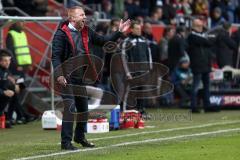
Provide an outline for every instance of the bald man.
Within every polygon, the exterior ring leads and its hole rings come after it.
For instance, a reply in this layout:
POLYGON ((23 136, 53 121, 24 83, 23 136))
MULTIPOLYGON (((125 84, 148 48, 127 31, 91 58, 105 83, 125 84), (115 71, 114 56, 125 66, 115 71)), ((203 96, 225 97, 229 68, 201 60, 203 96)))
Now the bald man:
POLYGON ((188 37, 187 42, 188 40, 188 53, 190 58, 192 73, 193 71, 193 79, 191 99, 191 109, 193 113, 199 113, 200 111, 197 107, 197 98, 199 87, 201 81, 203 82, 204 98, 204 107, 205 111, 208 111, 210 107, 209 96, 210 98, 209 85, 210 85, 209 74, 211 70, 211 53, 210 48, 212 44, 211 43, 206 36, 207 35, 203 32, 204 26, 203 22, 199 19, 194 19, 192 25, 192 31, 188 37))
MULTIPOLYGON (((88 58, 90 66, 94 68, 90 55, 92 52, 93 45, 103 45, 109 41, 114 41, 121 37, 123 32, 127 31, 130 25, 130 19, 125 22, 121 20, 117 31, 112 34, 108 36, 101 36, 99 35, 85 24, 86 20, 86 16, 83 8, 77 6, 68 9, 68 20, 61 23, 59 27, 54 36, 52 43, 52 64, 55 69, 68 60, 73 57, 83 55, 89 56, 88 58)), ((86 140, 84 132, 87 120, 86 114, 88 111, 88 97, 82 96, 70 95, 66 95, 65 96, 63 92, 62 98, 65 100, 71 101, 71 103, 66 103, 64 107, 63 120, 62 124, 61 137, 61 148, 65 150, 76 150, 77 148, 71 143, 72 139, 73 131, 73 121, 65 121, 66 116, 74 116, 68 112, 75 107, 78 113, 85 113, 81 121, 77 121, 75 130, 74 141, 84 147, 94 147, 95 145, 91 143, 86 140)), ((62 72, 55 72, 55 76, 57 83, 64 87, 71 85, 84 85, 83 78, 83 74, 87 70, 80 70, 82 71, 72 73, 72 71, 64 71, 68 73, 63 74, 62 72), (63 75, 70 75, 70 77, 66 77, 63 75)), ((97 75, 97 73, 94 74, 93 77, 97 75)), ((84 64, 79 64, 80 66, 84 64)))

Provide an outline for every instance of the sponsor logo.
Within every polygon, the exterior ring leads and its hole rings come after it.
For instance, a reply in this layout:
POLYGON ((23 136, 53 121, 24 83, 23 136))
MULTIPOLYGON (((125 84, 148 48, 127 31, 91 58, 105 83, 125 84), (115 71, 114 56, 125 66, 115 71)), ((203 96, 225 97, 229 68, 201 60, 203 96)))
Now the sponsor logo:
POLYGON ((240 95, 228 95, 226 96, 211 96, 210 99, 210 103, 213 105, 217 105, 228 106, 232 105, 236 106, 240 106, 240 95))
POLYGON ((224 96, 224 103, 222 104, 227 105, 239 105, 240 107, 240 96, 224 96))
POLYGON ((221 105, 223 100, 223 97, 221 96, 211 96, 210 99, 210 103, 213 105, 221 105))

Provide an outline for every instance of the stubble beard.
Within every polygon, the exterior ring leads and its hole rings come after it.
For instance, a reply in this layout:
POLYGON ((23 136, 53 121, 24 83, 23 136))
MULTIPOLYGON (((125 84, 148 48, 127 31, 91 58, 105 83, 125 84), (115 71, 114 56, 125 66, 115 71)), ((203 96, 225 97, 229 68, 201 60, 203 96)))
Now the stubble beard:
POLYGON ((85 24, 85 20, 81 20, 77 22, 76 25, 77 30, 80 30, 78 31, 82 30, 85 24))

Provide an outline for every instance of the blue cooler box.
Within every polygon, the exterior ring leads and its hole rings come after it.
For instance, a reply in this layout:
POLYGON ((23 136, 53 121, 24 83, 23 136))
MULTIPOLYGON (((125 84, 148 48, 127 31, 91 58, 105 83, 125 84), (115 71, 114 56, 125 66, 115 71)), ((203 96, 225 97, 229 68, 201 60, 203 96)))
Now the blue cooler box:
POLYGON ((115 130, 120 128, 120 121, 119 123, 120 117, 120 106, 118 105, 117 104, 116 108, 115 108, 110 112, 110 116, 109 125, 110 130, 115 130))

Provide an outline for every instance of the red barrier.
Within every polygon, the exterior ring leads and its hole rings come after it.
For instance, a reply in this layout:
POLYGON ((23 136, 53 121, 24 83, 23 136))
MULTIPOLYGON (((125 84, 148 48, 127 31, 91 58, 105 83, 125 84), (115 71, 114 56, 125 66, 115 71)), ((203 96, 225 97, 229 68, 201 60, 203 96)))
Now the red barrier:
POLYGON ((156 25, 152 25, 152 31, 154 39, 158 42, 160 41, 163 35, 164 29, 165 27, 164 26, 156 25))

